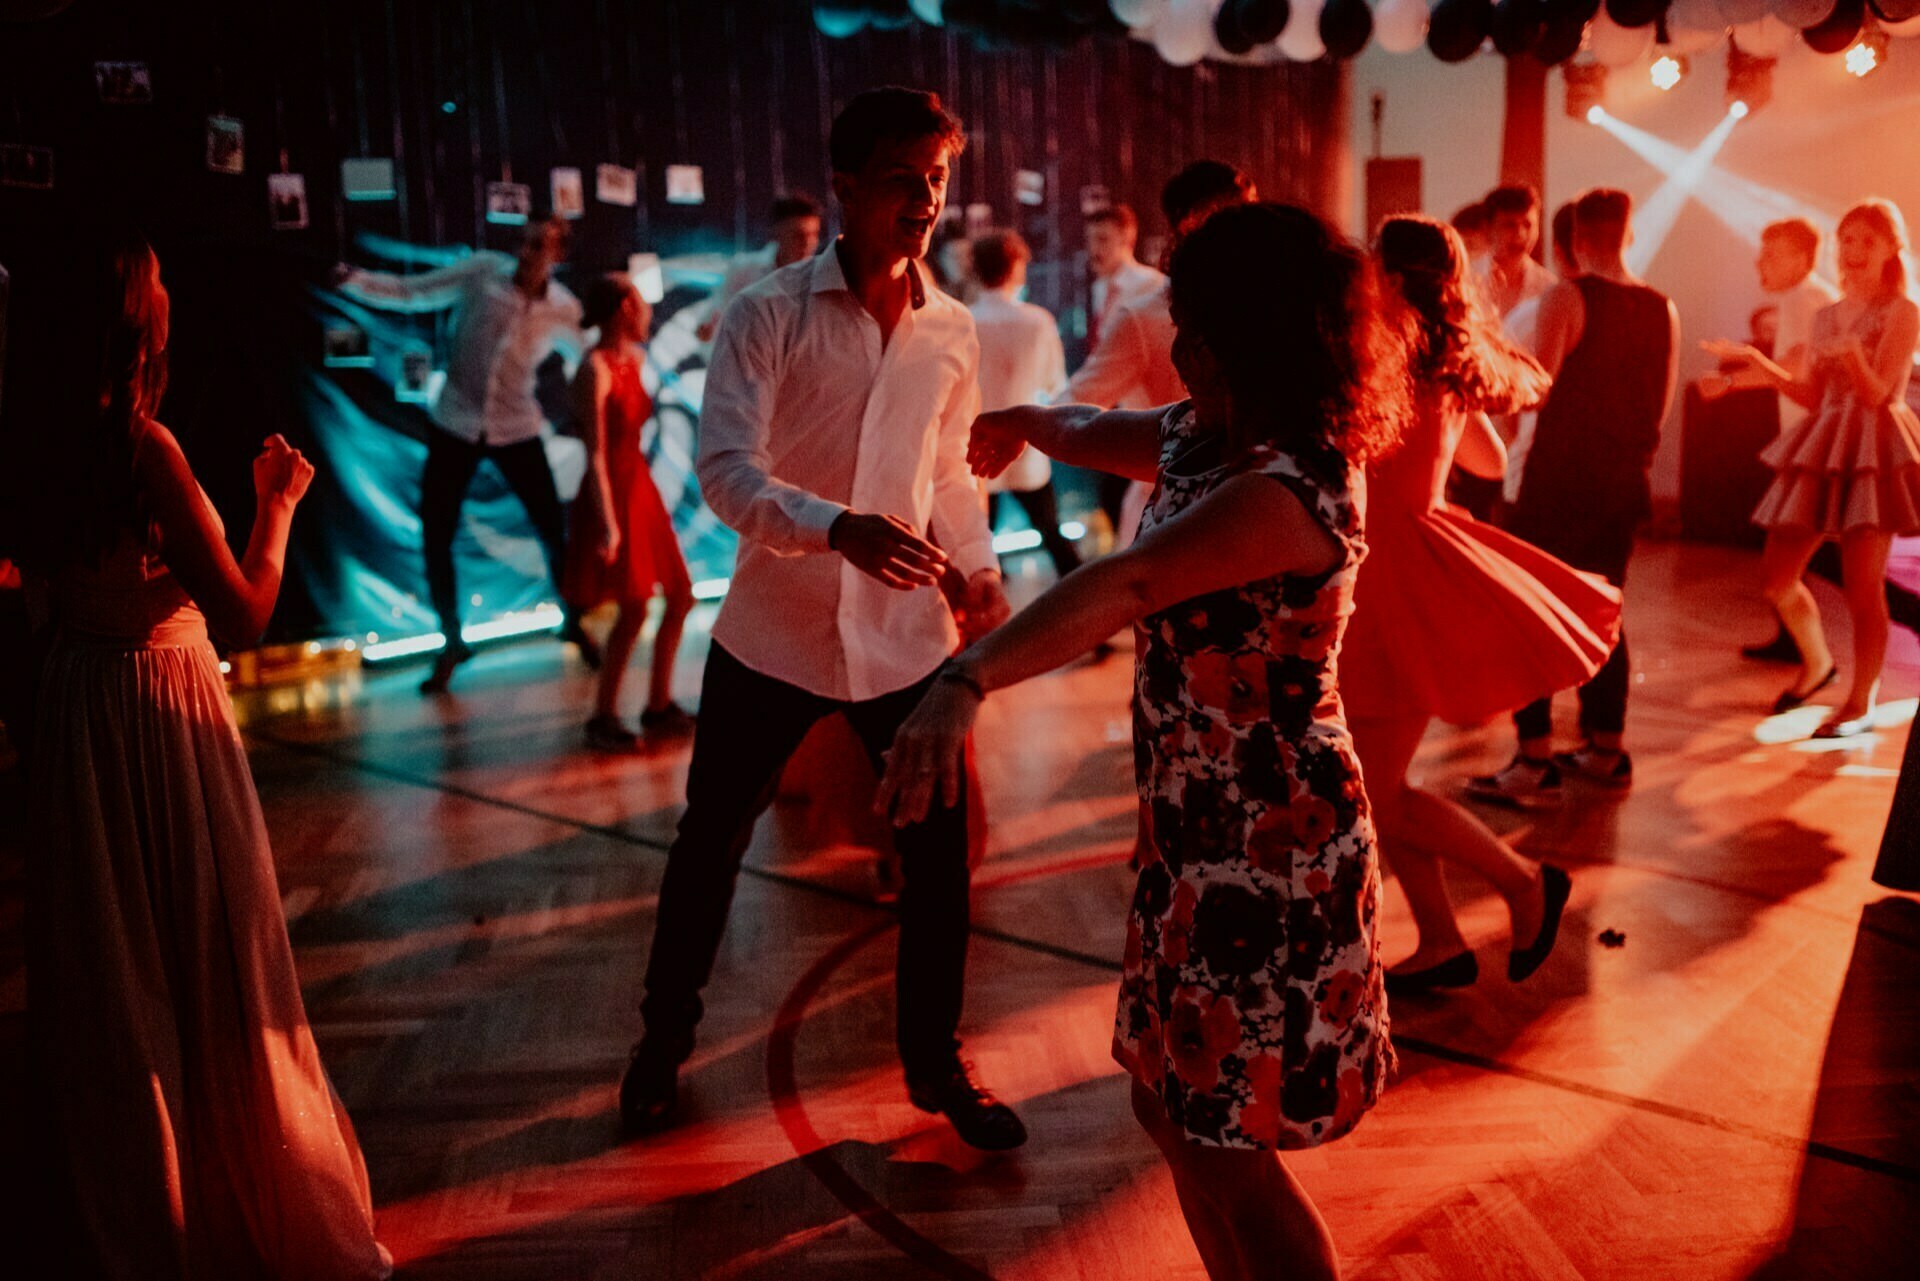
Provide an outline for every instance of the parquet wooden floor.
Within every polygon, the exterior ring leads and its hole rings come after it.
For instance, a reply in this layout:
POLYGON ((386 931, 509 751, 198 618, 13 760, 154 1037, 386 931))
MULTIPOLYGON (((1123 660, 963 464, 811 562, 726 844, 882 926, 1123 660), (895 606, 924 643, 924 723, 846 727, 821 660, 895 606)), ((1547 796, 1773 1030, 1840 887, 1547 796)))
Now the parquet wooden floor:
MULTIPOLYGON (((366 1147, 384 1236, 407 1278, 973 1279, 1159 1281, 1203 1276, 1155 1154, 1128 1115, 1125 1081, 1106 1055, 1133 826, 1123 658, 1061 672, 989 701, 978 744, 993 830, 979 879, 965 1034, 982 1077, 1023 1109, 1033 1141, 1012 1157, 982 1158, 907 1104, 891 1051, 891 925, 861 852, 805 846, 806 814, 779 810, 757 835, 714 981, 683 1127, 650 1141, 621 1143, 613 1127, 613 1089, 629 1042, 656 891, 684 780, 685 752, 617 761, 587 753, 577 736, 590 678, 557 647, 543 641, 483 654, 446 701, 421 701, 408 668, 246 695, 242 708, 315 1032, 366 1147)), ((1382 1104, 1349 1139, 1289 1159, 1327 1214, 1351 1277, 1401 1281, 1609 1278, 1912 1278, 1920 1275, 1920 901, 1881 892, 1867 880, 1920 678, 1920 648, 1898 633, 1881 733, 1830 751, 1799 740, 1821 713, 1760 716, 1788 673, 1739 660, 1734 647, 1766 631, 1745 553, 1650 543, 1634 569, 1634 790, 1621 799, 1576 792, 1560 810, 1489 818, 1529 853, 1567 862, 1576 876, 1566 935, 1547 968, 1520 988, 1503 980, 1504 912, 1479 884, 1455 884, 1486 978, 1467 994, 1394 1006, 1403 1070, 1382 1104)), ((0 1111, 32 1108, 24 1067, 17 824, 0 822, 0 1111)), ((1431 733, 1419 767, 1439 787, 1503 760, 1511 741, 1499 725, 1431 733)), ((1390 960, 1412 947, 1404 902, 1391 887, 1384 935, 1390 960)))

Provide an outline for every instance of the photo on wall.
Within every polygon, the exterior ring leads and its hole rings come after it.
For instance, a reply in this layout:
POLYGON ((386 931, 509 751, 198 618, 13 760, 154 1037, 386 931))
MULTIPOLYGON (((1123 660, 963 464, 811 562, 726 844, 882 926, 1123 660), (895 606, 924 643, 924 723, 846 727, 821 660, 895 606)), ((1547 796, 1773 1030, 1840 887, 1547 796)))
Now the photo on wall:
POLYGON ((146 63, 131 61, 103 61, 94 63, 95 82, 101 101, 110 105, 146 105, 154 101, 150 69, 146 63))
POLYGON ((342 194, 350 202, 395 200, 397 193, 394 164, 391 158, 352 158, 341 161, 342 194))
POLYGON ((373 364, 369 335, 360 326, 344 321, 332 321, 323 327, 323 365, 330 368, 370 368, 373 364))
POLYGON ((0 186, 29 189, 52 189, 54 182, 54 153, 50 148, 18 144, 0 144, 0 186))
POLYGON ((526 184, 507 182, 495 182, 487 184, 486 195, 487 204, 486 217, 489 223, 520 226, 528 221, 532 211, 531 187, 526 184))
POLYGON ((637 175, 634 169, 612 164, 600 164, 596 170, 596 198, 603 203, 623 207, 634 207, 637 202, 637 175))
POLYGON ((576 167, 558 167, 550 170, 550 189, 551 209, 555 216, 567 219, 578 219, 584 216, 585 204, 582 172, 576 167))
POLYGON ((275 230, 301 230, 309 226, 309 210, 304 175, 295 173, 278 173, 267 176, 267 186, 271 227, 275 230))
POLYGON ((244 173, 244 125, 239 119, 218 115, 207 117, 206 140, 206 164, 210 171, 232 175, 244 173))
POLYGON ((668 165, 665 172, 666 197, 667 203, 679 205, 699 205, 705 203, 702 167, 693 165, 668 165))

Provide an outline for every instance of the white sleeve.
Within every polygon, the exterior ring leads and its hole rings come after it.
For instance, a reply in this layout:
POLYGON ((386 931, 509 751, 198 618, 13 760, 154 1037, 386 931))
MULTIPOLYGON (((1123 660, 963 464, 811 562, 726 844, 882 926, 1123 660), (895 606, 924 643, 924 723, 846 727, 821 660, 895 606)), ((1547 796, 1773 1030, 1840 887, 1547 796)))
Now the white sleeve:
POLYGON ((771 475, 770 432, 783 369, 779 338, 761 299, 741 298, 730 309, 717 337, 703 395, 696 472, 704 498, 719 519, 742 536, 779 555, 794 556, 829 551, 828 534, 833 522, 849 509, 771 475))
POLYGON ((498 269, 498 254, 477 253, 458 262, 424 272, 405 276, 359 270, 354 270, 341 284, 342 291, 364 303, 385 310, 413 313, 441 310, 455 304, 473 277, 498 269))
POLYGON ((934 487, 932 517, 934 539, 969 580, 981 570, 998 570, 998 560, 993 550, 991 533, 981 503, 979 485, 965 459, 968 439, 980 405, 978 341, 970 332, 962 377, 957 379, 939 421, 933 476, 934 487))

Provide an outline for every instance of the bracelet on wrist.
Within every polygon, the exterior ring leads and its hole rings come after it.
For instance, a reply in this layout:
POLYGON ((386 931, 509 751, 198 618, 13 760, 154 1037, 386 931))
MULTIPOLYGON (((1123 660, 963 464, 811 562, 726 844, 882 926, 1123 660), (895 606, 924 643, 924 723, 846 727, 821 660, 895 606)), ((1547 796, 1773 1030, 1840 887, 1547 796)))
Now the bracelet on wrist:
POLYGON ((958 685, 970 691, 978 701, 985 702, 986 691, 978 679, 957 665, 954 659, 949 658, 937 672, 936 679, 941 682, 958 685))

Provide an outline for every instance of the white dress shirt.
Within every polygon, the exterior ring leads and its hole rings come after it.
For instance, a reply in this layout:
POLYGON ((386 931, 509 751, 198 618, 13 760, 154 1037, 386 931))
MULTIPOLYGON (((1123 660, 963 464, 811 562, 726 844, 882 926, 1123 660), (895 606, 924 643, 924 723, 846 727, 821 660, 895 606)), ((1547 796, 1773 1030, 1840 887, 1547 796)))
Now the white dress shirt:
MULTIPOLYGON (((1796 347, 1805 348, 1811 342, 1814 314, 1839 300, 1839 292, 1817 277, 1810 275, 1785 291, 1768 295, 1769 301, 1776 307, 1778 322, 1774 347, 1776 361, 1797 375, 1803 375, 1811 365, 1810 352, 1805 352, 1797 368, 1788 365, 1788 357, 1796 347)), ((1782 394, 1779 398, 1781 428, 1783 432, 1798 427, 1809 417, 1810 411, 1789 397, 1782 394)))
POLYGON ((736 255, 730 260, 712 304, 711 314, 716 324, 737 296, 776 270, 777 243, 770 241, 759 249, 736 255))
POLYGON ((562 351, 571 371, 585 347, 579 328, 582 306, 565 287, 550 279, 543 297, 531 299, 513 283, 517 260, 499 252, 483 251, 447 266, 406 277, 355 270, 343 283, 342 289, 373 306, 401 312, 425 312, 457 307, 446 378, 430 411, 436 425, 466 442, 498 447, 540 437, 545 420, 535 395, 535 371, 554 350, 562 351))
POLYGON ((1491 255, 1483 255, 1472 263, 1473 273, 1485 300, 1504 319, 1523 303, 1539 297, 1549 290, 1558 280, 1553 272, 1530 257, 1523 259, 1520 280, 1512 286, 1504 285, 1495 278, 1495 265, 1491 255))
POLYGON ((909 264, 912 301, 883 347, 879 325, 850 291, 837 250, 775 271, 737 297, 723 318, 705 385, 696 470, 706 502, 741 538, 732 583, 713 630, 714 639, 743 663, 760 673, 836 700, 865 701, 910 685, 937 667, 959 642, 953 619, 937 586, 897 591, 863 573, 828 547, 829 528, 842 513, 891 514, 931 537, 966 576, 998 567, 976 484, 964 457, 979 399, 979 350, 971 315, 960 303, 924 284, 917 264, 909 264))
MULTIPOLYGON (((988 289, 971 305, 980 351, 979 377, 982 413, 1015 406, 1048 403, 1064 391, 1067 383, 1064 351, 1054 317, 1040 306, 1017 299, 1008 289, 988 289)), ((1005 472, 986 483, 990 492, 1029 492, 1045 486, 1050 480, 1050 463, 1045 455, 1028 446, 1005 472)))
POLYGON ((1165 284, 1124 304, 1114 316, 1097 347, 1070 380, 1069 394, 1071 401, 1109 408, 1148 408, 1184 400, 1188 394, 1174 366, 1171 353, 1175 331, 1165 284))

